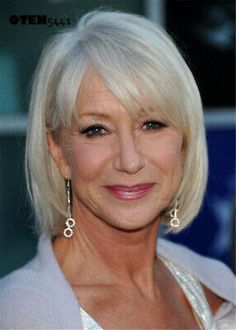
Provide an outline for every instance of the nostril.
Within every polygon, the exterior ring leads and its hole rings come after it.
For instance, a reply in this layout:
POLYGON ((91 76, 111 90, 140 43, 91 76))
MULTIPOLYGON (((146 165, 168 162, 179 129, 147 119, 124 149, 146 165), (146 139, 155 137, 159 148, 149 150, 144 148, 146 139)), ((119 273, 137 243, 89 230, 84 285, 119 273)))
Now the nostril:
POLYGON ((143 157, 142 153, 138 151, 134 143, 127 143, 121 147, 119 150, 114 162, 115 168, 120 171, 123 171, 130 174, 134 174, 144 167, 145 163, 144 157, 143 157))

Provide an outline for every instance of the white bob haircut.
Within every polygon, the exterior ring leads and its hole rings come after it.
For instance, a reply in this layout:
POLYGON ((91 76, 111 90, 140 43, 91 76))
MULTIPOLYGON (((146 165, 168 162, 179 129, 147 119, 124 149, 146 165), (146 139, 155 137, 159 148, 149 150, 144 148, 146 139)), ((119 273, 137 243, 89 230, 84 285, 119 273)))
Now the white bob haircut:
POLYGON ((191 222, 199 211, 206 186, 208 166, 204 122, 201 100, 196 83, 190 70, 171 39, 166 32, 143 17, 127 13, 108 11, 95 11, 87 14, 82 17, 75 28, 58 34, 48 43, 39 62, 34 79, 30 108, 26 147, 26 175, 29 194, 35 210, 38 230, 55 236, 62 232, 66 215, 66 205, 65 180, 60 174, 50 154, 47 143, 47 128, 57 136, 62 127, 70 127, 77 110, 78 95, 84 75, 91 70, 95 70, 100 76, 108 88, 125 108, 133 113, 137 104, 145 111, 157 111, 161 114, 162 118, 167 120, 182 133, 184 140, 184 148, 185 158, 182 181, 176 195, 171 203, 161 214, 161 222, 169 226, 170 217, 169 213, 177 198, 179 205, 178 216, 182 223, 175 231, 181 230, 191 222))

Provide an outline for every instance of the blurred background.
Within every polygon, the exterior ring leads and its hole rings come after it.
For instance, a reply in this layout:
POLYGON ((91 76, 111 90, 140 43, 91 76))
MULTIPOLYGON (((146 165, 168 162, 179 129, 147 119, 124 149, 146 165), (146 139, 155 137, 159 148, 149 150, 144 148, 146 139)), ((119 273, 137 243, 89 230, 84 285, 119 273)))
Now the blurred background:
POLYGON ((235 270, 235 209, 234 204, 235 182, 235 117, 234 113, 235 101, 235 31, 235 16, 234 1, 194 0, 48 0, 41 1, 9 0, 1 0, 0 5, 0 277, 26 263, 36 252, 37 237, 32 233, 33 218, 27 198, 24 171, 24 150, 28 108, 32 76, 44 44, 50 36, 59 30, 72 27, 83 13, 96 8, 102 7, 136 13, 147 17, 155 23, 163 25, 175 40, 196 78, 203 100, 210 162, 209 181, 204 204, 200 214, 192 225, 179 235, 168 235, 168 239, 179 242, 202 254, 221 260, 235 270))

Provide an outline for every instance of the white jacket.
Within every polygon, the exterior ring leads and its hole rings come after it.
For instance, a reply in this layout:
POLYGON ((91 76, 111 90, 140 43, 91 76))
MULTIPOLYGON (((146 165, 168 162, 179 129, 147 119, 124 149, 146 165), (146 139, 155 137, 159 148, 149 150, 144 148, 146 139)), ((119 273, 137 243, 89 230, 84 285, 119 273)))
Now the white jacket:
MULTIPOLYGON (((39 241, 37 254, 35 258, 23 267, 0 280, 0 329, 64 329, 83 329, 80 308, 76 296, 63 274, 54 255, 50 240, 46 236, 42 236, 39 241)), ((203 284, 219 296, 227 300, 221 306, 214 317, 215 318, 218 329, 236 329, 235 317, 236 311, 236 282, 235 277, 231 270, 221 262, 201 256, 180 245, 159 238, 157 249, 159 255, 171 261, 183 270, 190 273, 203 284)))

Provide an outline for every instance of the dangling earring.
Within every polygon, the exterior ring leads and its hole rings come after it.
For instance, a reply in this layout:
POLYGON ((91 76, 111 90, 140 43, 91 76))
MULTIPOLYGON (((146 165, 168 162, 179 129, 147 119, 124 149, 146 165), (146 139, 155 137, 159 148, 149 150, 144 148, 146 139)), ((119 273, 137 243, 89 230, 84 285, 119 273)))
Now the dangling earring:
POLYGON ((75 221, 72 217, 71 208, 71 182, 70 180, 66 180, 66 185, 67 203, 67 219, 65 222, 66 226, 68 226, 64 229, 63 233, 66 238, 70 238, 73 234, 73 230, 72 229, 75 225, 75 221))
POLYGON ((178 200, 176 200, 174 208, 170 211, 170 216, 171 218, 170 223, 171 227, 176 228, 178 228, 180 225, 180 221, 177 215, 178 209, 178 200))

